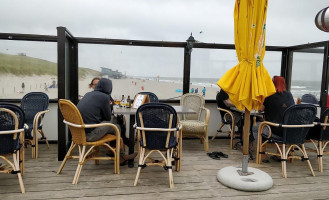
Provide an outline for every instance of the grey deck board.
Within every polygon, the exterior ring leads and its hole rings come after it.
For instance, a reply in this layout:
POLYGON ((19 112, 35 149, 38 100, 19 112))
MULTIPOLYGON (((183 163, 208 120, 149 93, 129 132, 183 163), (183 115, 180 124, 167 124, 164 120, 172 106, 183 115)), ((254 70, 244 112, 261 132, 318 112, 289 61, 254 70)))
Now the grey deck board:
POLYGON ((246 192, 228 188, 217 181, 216 175, 218 170, 227 166, 240 166, 242 161, 242 154, 240 150, 229 150, 229 142, 226 138, 210 142, 210 151, 221 151, 229 155, 228 159, 214 160, 207 156, 198 140, 184 140, 183 145, 183 151, 182 172, 173 172, 174 178, 175 188, 170 190, 168 182, 168 172, 159 167, 148 167, 142 170, 138 184, 135 188, 133 185, 137 168, 129 168, 126 166, 120 167, 120 175, 113 174, 113 161, 100 161, 100 165, 95 165, 93 161, 86 163, 82 170, 78 185, 71 185, 77 164, 77 160, 69 160, 60 175, 55 174, 61 162, 57 161, 57 145, 53 144, 49 150, 42 143, 40 146, 39 156, 38 160, 31 159, 30 148, 27 148, 25 154, 25 174, 23 177, 26 193, 21 195, 20 191, 18 181, 16 176, 11 174, 0 174, 0 199, 107 199, 111 198, 122 199, 231 199, 271 199, 275 198, 288 199, 321 199, 328 198, 329 193, 327 189, 329 185, 329 156, 324 156, 324 172, 320 174, 317 170, 317 161, 315 153, 308 152, 316 176, 312 177, 306 162, 302 162, 298 160, 287 164, 288 179, 281 178, 281 164, 272 160, 268 163, 264 163, 260 165, 255 164, 255 161, 250 161, 249 166, 257 168, 266 172, 273 178, 274 186, 269 190, 261 192, 246 192))

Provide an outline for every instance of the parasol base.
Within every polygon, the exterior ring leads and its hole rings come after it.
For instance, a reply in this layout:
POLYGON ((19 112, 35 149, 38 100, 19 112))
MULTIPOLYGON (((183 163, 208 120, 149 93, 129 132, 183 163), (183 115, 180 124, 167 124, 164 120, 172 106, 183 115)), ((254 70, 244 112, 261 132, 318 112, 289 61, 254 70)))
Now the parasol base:
POLYGON ((231 166, 223 168, 222 169, 218 171, 217 176, 218 181, 222 183, 224 185, 231 188, 244 191, 262 191, 270 189, 273 185, 273 181, 271 177, 266 173, 260 170, 255 168, 249 167, 248 170, 249 175, 241 176, 238 171, 242 169, 241 167, 236 167, 231 166))

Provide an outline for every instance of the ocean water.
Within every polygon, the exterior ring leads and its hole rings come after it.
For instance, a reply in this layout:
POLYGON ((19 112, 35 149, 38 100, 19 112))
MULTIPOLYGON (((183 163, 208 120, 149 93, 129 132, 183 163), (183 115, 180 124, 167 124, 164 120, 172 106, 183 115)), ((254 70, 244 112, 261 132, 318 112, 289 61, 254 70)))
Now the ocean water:
MULTIPOLYGON (((291 90, 290 90, 293 95, 294 99, 300 97, 304 94, 311 94, 315 95, 318 99, 320 98, 321 82, 319 81, 312 81, 296 80, 292 80, 291 86, 291 90)), ((218 82, 219 78, 190 78, 190 81, 192 85, 200 86, 205 87, 218 87, 217 84, 217 80, 218 82)), ((183 79, 182 78, 172 77, 160 77, 159 80, 161 82, 167 82, 182 83, 183 79)), ((153 79, 155 80, 157 78, 147 78, 149 79, 153 79)))

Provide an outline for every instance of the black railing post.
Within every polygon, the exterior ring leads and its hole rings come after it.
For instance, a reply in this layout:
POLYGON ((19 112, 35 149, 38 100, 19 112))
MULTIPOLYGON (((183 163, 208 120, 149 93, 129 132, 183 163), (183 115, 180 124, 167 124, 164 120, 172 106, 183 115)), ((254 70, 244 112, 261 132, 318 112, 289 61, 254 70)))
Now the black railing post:
MULTIPOLYGON (((57 27, 58 57, 58 99, 66 99, 70 100, 75 104, 79 103, 78 102, 78 44, 70 32, 64 27, 57 27)), ((58 106, 58 160, 63 160, 65 156, 71 139, 68 133, 68 130, 63 122, 63 117, 58 106)))
MULTIPOLYGON (((65 40, 66 42, 65 33, 65 28, 63 27, 57 27, 57 43, 58 65, 58 99, 65 99, 65 90, 66 86, 65 77, 65 40)), ((58 105, 58 160, 60 161, 64 159, 67 150, 66 147, 66 140, 67 130, 65 125, 63 122, 63 118, 58 105)))
POLYGON ((328 91, 329 77, 329 42, 326 42, 325 46, 324 47, 323 67, 322 74, 321 91, 320 98, 321 114, 326 110, 327 106, 328 91))
POLYGON ((190 79, 190 68, 191 58, 191 54, 189 49, 185 47, 184 50, 184 61, 183 78, 183 94, 189 93, 190 79))

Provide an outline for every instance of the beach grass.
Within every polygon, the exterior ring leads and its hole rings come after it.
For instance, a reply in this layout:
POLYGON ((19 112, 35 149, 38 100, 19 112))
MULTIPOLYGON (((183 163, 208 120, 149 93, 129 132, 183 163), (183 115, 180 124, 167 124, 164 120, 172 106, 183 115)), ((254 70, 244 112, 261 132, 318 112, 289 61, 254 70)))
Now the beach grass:
MULTIPOLYGON (((46 75, 57 76, 57 63, 51 62, 49 61, 31 57, 23 55, 12 55, 1 53, 0 54, 0 73, 3 74, 11 74, 17 76, 30 76, 35 75, 39 76, 46 75)), ((81 67, 79 67, 79 77, 85 77, 88 75, 96 76, 100 76, 100 72, 95 70, 90 69, 81 67)))

